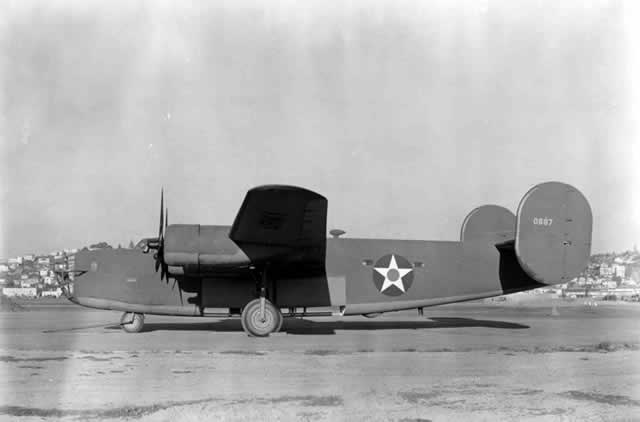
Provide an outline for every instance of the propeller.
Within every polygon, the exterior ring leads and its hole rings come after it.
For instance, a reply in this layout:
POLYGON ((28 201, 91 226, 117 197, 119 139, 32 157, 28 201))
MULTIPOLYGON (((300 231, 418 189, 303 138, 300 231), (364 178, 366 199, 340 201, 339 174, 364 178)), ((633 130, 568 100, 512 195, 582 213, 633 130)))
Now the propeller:
POLYGON ((168 208, 169 207, 165 208, 164 223, 164 233, 162 234, 160 246, 158 253, 160 258, 161 264, 161 279, 164 279, 166 277, 168 283, 168 266, 164 260, 164 234, 166 234, 168 226, 168 208))
POLYGON ((148 239, 145 250, 154 249, 157 251, 154 255, 155 263, 155 271, 161 270, 161 279, 165 279, 166 275, 168 280, 168 266, 164 260, 164 234, 168 226, 168 208, 166 208, 166 213, 165 215, 164 198, 164 191, 162 188, 161 192, 160 215, 158 237, 154 239, 148 239))
POLYGON ((154 254, 155 262, 155 267, 156 273, 161 265, 163 240, 163 222, 164 218, 163 214, 164 212, 164 208, 163 187, 161 190, 160 219, 158 236, 157 241, 157 253, 154 254))

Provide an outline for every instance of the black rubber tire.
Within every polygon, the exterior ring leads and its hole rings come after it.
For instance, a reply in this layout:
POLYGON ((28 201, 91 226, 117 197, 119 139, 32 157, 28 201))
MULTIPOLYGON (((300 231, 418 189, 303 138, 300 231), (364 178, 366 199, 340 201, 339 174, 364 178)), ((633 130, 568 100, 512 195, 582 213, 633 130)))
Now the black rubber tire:
POLYGON ((266 300, 265 303, 265 318, 263 322, 260 318, 260 299, 254 299, 247 304, 244 308, 241 317, 242 326, 244 330, 248 335, 256 337, 265 337, 274 332, 282 325, 282 316, 280 310, 273 305, 270 301, 266 300))
POLYGON ((120 325, 125 332, 130 333, 137 333, 142 331, 144 327, 144 314, 137 313, 125 312, 122 316, 120 320, 120 325))

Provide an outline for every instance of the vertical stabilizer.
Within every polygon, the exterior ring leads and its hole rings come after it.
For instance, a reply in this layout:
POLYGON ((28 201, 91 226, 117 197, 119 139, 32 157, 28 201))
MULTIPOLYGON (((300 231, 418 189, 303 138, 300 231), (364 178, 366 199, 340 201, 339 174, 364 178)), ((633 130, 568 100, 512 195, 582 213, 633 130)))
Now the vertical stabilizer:
POLYGON ((515 247, 516 255, 519 263, 529 276, 539 282, 547 284, 564 283, 576 277, 587 266, 591 251, 592 213, 587 200, 577 189, 567 184, 556 182, 547 182, 535 186, 524 196, 519 205, 517 213, 515 247))

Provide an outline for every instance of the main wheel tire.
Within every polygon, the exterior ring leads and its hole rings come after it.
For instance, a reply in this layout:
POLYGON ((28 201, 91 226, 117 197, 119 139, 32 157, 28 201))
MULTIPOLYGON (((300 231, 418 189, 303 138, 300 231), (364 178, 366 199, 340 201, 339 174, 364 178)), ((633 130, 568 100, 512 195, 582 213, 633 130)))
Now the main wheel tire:
POLYGON ((270 301, 265 300, 264 319, 261 318, 260 313, 260 299, 254 299, 245 306, 242 313, 241 320, 244 331, 251 336, 261 337, 265 337, 280 328, 282 324, 282 316, 280 310, 273 305, 270 301))
POLYGON ((128 333, 136 333, 141 332, 144 326, 144 315, 139 313, 124 312, 120 320, 120 324, 123 330, 128 333))

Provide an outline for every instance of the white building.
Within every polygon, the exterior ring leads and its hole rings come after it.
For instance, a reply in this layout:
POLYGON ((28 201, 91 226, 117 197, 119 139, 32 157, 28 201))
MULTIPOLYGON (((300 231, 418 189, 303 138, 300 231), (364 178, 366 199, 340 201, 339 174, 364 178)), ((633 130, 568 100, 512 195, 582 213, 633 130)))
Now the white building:
POLYGON ((60 288, 55 289, 57 290, 43 291, 41 292, 41 296, 44 297, 53 297, 57 298, 61 296, 62 294, 62 289, 60 288))
POLYGON ((37 289, 32 287, 26 288, 3 288, 1 293, 8 297, 14 297, 18 296, 25 297, 37 297, 37 289))
POLYGON ((612 268, 614 275, 623 279, 625 278, 626 270, 626 266, 621 264, 614 264, 612 267, 612 268))
POLYGON ((604 288, 605 287, 611 289, 615 289, 617 286, 617 282, 613 281, 606 281, 602 283, 604 288))
POLYGON ((39 282, 39 280, 31 278, 28 279, 20 281, 20 285, 22 288, 26 288, 34 286, 38 284, 39 282))
POLYGON ((610 266, 606 264, 601 264, 599 270, 600 276, 606 277, 607 276, 612 276, 614 273, 613 268, 610 266))
POLYGON ((1 263, 0 266, 0 272, 5 272, 9 271, 9 266, 7 264, 3 263, 1 263))
POLYGON ((49 256, 42 256, 37 258, 37 263, 40 266, 49 267, 51 261, 49 256))

